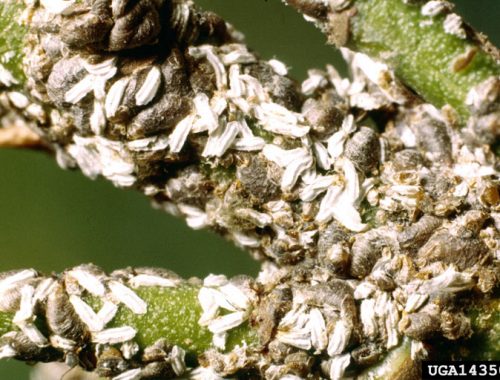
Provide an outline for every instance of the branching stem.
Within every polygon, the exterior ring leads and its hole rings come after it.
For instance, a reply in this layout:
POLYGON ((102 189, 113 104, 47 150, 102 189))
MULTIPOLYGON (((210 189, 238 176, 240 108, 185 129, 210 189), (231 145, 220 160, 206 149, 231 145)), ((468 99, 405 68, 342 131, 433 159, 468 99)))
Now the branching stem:
POLYGON ((425 10, 425 1, 414 4, 400 0, 378 0, 332 1, 331 4, 344 4, 353 3, 348 7, 342 6, 336 9, 334 5, 322 11, 311 12, 313 5, 322 3, 314 0, 285 1, 305 14, 309 13, 314 21, 328 37, 330 42, 368 55, 373 58, 387 63, 396 73, 398 77, 424 99, 438 107, 442 107, 447 104, 455 108, 464 124, 471 115, 465 101, 468 93, 471 89, 491 77, 500 75, 499 55, 498 50, 489 43, 485 37, 474 32, 461 21, 460 17, 451 13, 452 4, 441 2, 439 10, 425 10))
MULTIPOLYGON (((486 47, 473 41, 458 17, 448 13, 445 2, 429 2, 446 8, 429 10, 398 0, 319 1, 293 0, 288 2, 316 22, 335 44, 361 51, 389 64, 381 64, 365 54, 344 50, 353 78, 342 78, 333 67, 311 71, 301 85, 289 78, 286 65, 276 59, 265 61, 246 46, 240 33, 213 13, 199 10, 191 0, 161 1, 31 1, 28 13, 15 1, 0 2, 2 22, 20 21, 1 42, 7 46, 0 69, 0 121, 6 134, 13 119, 26 126, 49 144, 63 168, 78 168, 91 179, 102 176, 119 187, 134 188, 150 198, 158 208, 185 219, 193 229, 210 227, 264 262, 258 278, 209 276, 203 280, 185 281, 166 271, 148 268, 128 269, 107 274, 91 264, 73 268, 61 274, 45 277, 32 270, 0 274, 0 357, 36 361, 64 360, 118 379, 176 377, 200 363, 203 379, 218 376, 260 376, 268 379, 355 376, 382 361, 380 377, 401 378, 401 372, 411 373, 428 353, 426 343, 432 339, 466 340, 481 319, 471 319, 469 305, 478 305, 479 314, 497 318, 497 307, 481 307, 498 286, 499 198, 498 159, 481 139, 489 141, 498 134, 500 87, 498 64, 486 47), (456 128, 456 115, 468 124, 466 128, 456 128), (398 78, 424 98, 416 97, 398 78)), ((490 341, 484 350, 496 350, 490 341)))

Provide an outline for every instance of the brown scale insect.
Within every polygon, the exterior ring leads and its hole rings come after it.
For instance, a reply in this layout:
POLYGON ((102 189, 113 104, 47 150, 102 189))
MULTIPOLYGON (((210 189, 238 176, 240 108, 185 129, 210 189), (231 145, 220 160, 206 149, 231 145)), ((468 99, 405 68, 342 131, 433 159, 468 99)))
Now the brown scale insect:
POLYGON ((356 235, 354 242, 351 249, 352 255, 351 259, 350 274, 357 278, 362 278, 368 275, 377 261, 381 256, 384 248, 395 249, 393 239, 387 234, 387 230, 383 228, 371 230, 365 233, 356 235))
POLYGON ((49 99, 58 107, 68 106, 68 104, 65 100, 65 95, 70 89, 74 85, 84 78, 86 74, 82 61, 77 55, 70 58, 66 58, 56 61, 51 70, 47 80, 46 89, 49 99))
POLYGON ((412 252, 422 246, 442 223, 442 219, 433 216, 427 215, 423 215, 417 222, 412 224, 401 232, 398 235, 397 239, 401 248, 408 250, 412 252))
POLYGON ((286 287, 276 287, 268 294, 262 295, 257 307, 253 312, 251 318, 251 324, 256 324, 259 335, 259 341, 261 345, 267 345, 273 337, 277 326, 280 320, 292 307, 292 293, 290 288, 286 287))
POLYGON ((237 170, 237 177, 241 183, 246 192, 261 202, 265 202, 271 200, 279 195, 279 178, 278 174, 279 168, 274 164, 257 156, 251 158, 247 166, 239 166, 237 170))
POLYGON ((484 208, 488 209, 493 210, 497 209, 500 204, 500 182, 495 178, 483 178, 483 180, 478 183, 476 189, 480 205, 478 204, 478 208, 484 208))
POLYGON ((345 116, 345 112, 341 110, 344 108, 343 101, 334 91, 327 91, 322 93, 320 99, 314 99, 310 98, 305 101, 302 106, 302 113, 311 125, 314 132, 319 138, 327 136, 339 129, 345 116))
POLYGON ((54 290, 49 294, 46 305, 46 318, 48 327, 52 333, 75 342, 80 346, 87 342, 90 336, 87 328, 76 314, 62 285, 58 283, 54 290))
POLYGON ((419 313, 414 313, 403 316, 399 323, 399 329, 406 335, 414 339, 422 341, 430 338, 436 335, 440 330, 440 319, 437 315, 431 314, 424 312, 417 312, 419 313))
POLYGON ((267 346, 271 360, 276 363, 283 363, 285 358, 289 355, 299 350, 296 348, 281 342, 278 340, 272 340, 267 346))
POLYGON ((247 73, 256 78, 263 84, 264 89, 268 91, 275 102, 293 111, 299 111, 304 100, 295 81, 285 76, 278 75, 269 64, 263 63, 252 64, 244 68, 244 72, 247 73))
POLYGON ((165 339, 160 339, 153 344, 145 348, 142 357, 142 361, 146 363, 164 360, 168 357, 168 352, 173 348, 169 345, 165 339))
POLYGON ((450 230, 438 230, 431 236, 427 243, 420 248, 417 254, 416 261, 418 265, 423 266, 439 261, 448 264, 455 264, 459 270, 464 270, 487 260, 489 255, 489 250, 485 243, 476 236, 483 225, 487 215, 478 211, 470 211, 455 223, 450 230))
POLYGON ((368 277, 368 279, 374 283, 382 290, 387 291, 393 291, 396 287, 396 283, 393 277, 394 273, 392 266, 392 260, 388 259, 380 259, 376 263, 368 277))
POLYGON ((121 374, 129 368, 129 364, 123 357, 120 351, 116 348, 111 346, 106 346, 97 356, 96 371, 100 376, 107 377, 112 377, 121 374))
POLYGON ((448 165, 451 161, 451 141, 450 136, 448 133, 447 127, 443 121, 439 120, 428 111, 424 105, 420 107, 416 107, 409 118, 409 126, 415 135, 418 148, 421 152, 425 152, 426 157, 434 162, 448 165))
POLYGON ((456 264, 459 270, 464 270, 486 259, 489 251, 485 244, 480 239, 468 239, 470 240, 451 238, 445 235, 439 235, 431 239, 428 246, 422 248, 422 249, 419 253, 419 259, 418 264, 423 265, 426 263, 439 260, 445 263, 451 263, 456 264))
POLYGON ((304 377, 308 376, 311 372, 312 367, 315 362, 315 359, 303 351, 297 351, 299 352, 292 353, 286 356, 284 360, 284 364, 287 369, 287 374, 293 374, 297 376, 304 377))
MULTIPOLYGON (((177 374, 172 361, 176 359, 169 358, 173 348, 166 340, 162 338, 157 341, 152 345, 145 348, 142 354, 141 360, 145 365, 141 372, 141 378, 149 379, 150 378, 175 378, 177 374)), ((183 370, 185 370, 185 364, 181 363, 184 367, 183 370)), ((179 367, 176 371, 180 371, 179 367)))
POLYGON ((328 6, 322 2, 318 2, 307 0, 286 0, 286 3, 297 9, 300 12, 308 16, 319 20, 323 20, 326 18, 328 10, 328 6))
MULTIPOLYGON (((128 139, 135 139, 157 134, 165 130, 172 129, 179 121, 185 117, 192 107, 192 94, 184 68, 185 64, 183 55, 177 49, 173 49, 170 55, 160 66, 161 74, 161 83, 152 104, 139 111, 130 122, 127 127, 127 135, 128 139)), ((134 108, 135 96, 151 67, 145 66, 141 76, 142 80, 137 82, 136 88, 125 93, 124 98, 124 108, 129 98, 130 110, 127 114, 134 114, 134 108)))
POLYGON ((354 361, 357 364, 364 367, 372 365, 378 362, 385 352, 380 346, 375 343, 367 343, 362 345, 352 350, 351 354, 354 361))
POLYGON ((320 230, 317 246, 318 254, 318 259, 324 266, 337 275, 346 275, 349 270, 350 259, 349 240, 352 234, 340 226, 335 222, 331 222, 324 230, 320 230))
POLYGON ((207 178, 200 173, 195 166, 187 166, 187 167, 179 170, 177 178, 173 178, 167 182, 166 189, 166 194, 168 198, 177 203, 184 203, 199 207, 205 204, 209 196, 209 192, 212 188, 212 186, 207 178))
POLYGON ((40 347, 33 343, 23 332, 11 332, 0 337, 0 346, 9 345, 16 353, 14 357, 16 359, 28 362, 44 362, 61 361, 63 354, 59 351, 50 346, 46 347, 40 347))
POLYGON ((361 127, 357 132, 353 134, 351 138, 346 142, 344 150, 344 155, 353 162, 357 169, 363 173, 367 173, 377 168, 380 160, 380 143, 378 134, 370 128, 366 127, 361 127))
POLYGON ((450 340, 456 340, 460 338, 468 338, 472 335, 471 322, 469 318, 465 316, 463 312, 459 312, 455 310, 451 311, 446 310, 441 313, 441 327, 442 333, 444 337, 450 340))
POLYGON ((302 299, 304 303, 313 306, 328 306, 335 310, 340 311, 342 317, 352 321, 356 324, 357 314, 353 294, 353 289, 343 280, 332 279, 328 282, 315 285, 298 287, 294 293, 294 298, 298 296, 302 299))
POLYGON ((413 170, 423 164, 423 159, 421 155, 417 150, 413 149, 405 149, 395 153, 393 158, 391 162, 395 169, 395 170, 400 171, 413 170))
POLYGON ((238 371, 244 372, 247 367, 251 367, 251 358, 249 358, 244 350, 238 351, 234 350, 229 352, 226 354, 219 352, 214 349, 209 349, 199 356, 199 364, 204 367, 209 367, 215 371, 220 376, 236 375, 238 371))
POLYGON ((61 29, 64 42, 70 46, 79 48, 87 46, 99 50, 116 51, 131 49, 150 44, 156 41, 161 31, 160 15, 165 12, 164 7, 165 1, 142 1, 133 3, 127 0, 113 2, 113 8, 110 0, 93 0, 75 6, 70 10, 65 12, 64 19, 61 29))

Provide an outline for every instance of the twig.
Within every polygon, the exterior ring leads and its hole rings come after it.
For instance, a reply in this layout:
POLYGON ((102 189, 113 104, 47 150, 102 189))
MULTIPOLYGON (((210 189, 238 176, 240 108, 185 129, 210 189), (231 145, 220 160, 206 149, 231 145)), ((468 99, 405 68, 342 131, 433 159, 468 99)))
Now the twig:
POLYGON ((22 125, 15 125, 13 126, 4 128, 0 128, 0 148, 13 148, 36 149, 41 149, 43 150, 47 148, 43 143, 39 136, 30 129, 22 125))
MULTIPOLYGON (((33 270, 20 270, 0 274, 0 359, 11 358, 32 362, 64 361, 70 367, 79 365, 88 370, 96 370, 99 375, 118 379, 158 377, 167 378, 186 375, 195 379, 205 379, 216 374, 242 376, 250 373, 270 379, 288 374, 307 378, 323 374, 335 379, 343 376, 344 370, 353 375, 368 366, 359 378, 394 379, 412 379, 419 373, 419 359, 425 356, 426 349, 419 341, 406 338, 386 354, 372 343, 346 354, 352 334, 358 335, 359 322, 351 315, 355 297, 359 298, 360 288, 353 293, 338 280, 325 284, 311 285, 293 273, 269 268, 261 273, 259 283, 247 277, 209 276, 202 281, 197 279, 184 280, 169 271, 152 268, 130 268, 115 271, 108 275, 95 265, 82 265, 68 270, 60 275, 44 276, 33 270), (340 310, 340 318, 333 310, 340 310)), ((495 324, 500 317, 497 301, 485 301, 469 306, 469 313, 474 314, 472 329, 484 329, 485 317, 488 324, 495 324)), ((491 344, 498 348, 498 331, 494 330, 487 339, 476 340, 475 344, 491 344)), ((427 281, 437 291, 456 292, 457 283, 438 289, 438 280, 427 281)), ((367 321, 361 321, 364 329, 367 321)), ((491 354, 497 349, 489 348, 491 354)))
POLYGON ((285 0, 285 2, 296 8, 322 29, 332 43, 339 47, 344 46, 386 63, 393 69, 398 77, 427 101, 438 107, 451 106, 457 113, 462 125, 465 125, 471 116, 476 120, 469 122, 476 125, 476 135, 483 141, 494 142, 500 132, 499 90, 500 56, 498 49, 491 44, 484 35, 479 34, 463 22, 461 17, 451 12, 454 4, 444 1, 363 0, 336 0, 327 2, 312 0, 285 0), (480 93, 488 91, 487 99, 480 93), (484 104, 479 110, 478 103, 484 104), (478 95, 483 101, 477 100, 478 95))
POLYGON ((257 333, 251 331, 247 322, 258 299, 251 280, 228 280, 223 276, 209 276, 203 283, 199 280, 184 281, 174 274, 164 270, 149 268, 127 269, 113 272, 109 277, 99 268, 92 265, 83 265, 67 271, 60 276, 40 276, 33 270, 25 270, 3 273, 0 278, 0 357, 29 361, 65 361, 69 366, 79 365, 88 370, 96 370, 101 376, 112 377, 127 373, 136 373, 136 378, 154 375, 167 377, 184 374, 187 365, 194 366, 204 357, 209 361, 224 356, 213 349, 212 339, 215 347, 251 355, 256 355, 257 333))

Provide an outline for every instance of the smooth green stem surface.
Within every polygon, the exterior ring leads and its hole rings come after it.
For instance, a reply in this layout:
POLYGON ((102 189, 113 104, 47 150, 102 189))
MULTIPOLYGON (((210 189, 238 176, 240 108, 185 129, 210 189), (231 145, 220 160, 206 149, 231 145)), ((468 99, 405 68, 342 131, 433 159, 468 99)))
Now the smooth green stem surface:
MULTIPOLYGON (((144 287, 134 290, 148 305, 147 313, 142 315, 134 313, 125 306, 120 305, 117 313, 111 322, 107 324, 106 328, 129 326, 137 329, 137 334, 134 339, 142 349, 151 345, 160 339, 164 339, 171 345, 181 346, 190 355, 198 355, 212 347, 212 333, 205 327, 199 325, 198 321, 201 317, 202 311, 198 299, 199 286, 185 284, 173 288, 151 287, 144 287)), ((226 343, 226 349, 231 350, 237 345, 244 345, 251 346, 257 343, 258 338, 256 332, 249 327, 247 322, 229 331, 226 343)), ((14 314, 0 312, 0 336, 19 329, 12 322, 14 314)), ((89 294, 82 298, 97 312, 102 305, 102 300, 89 294)), ((41 321, 45 319, 43 315, 36 315, 37 319, 41 321)), ((40 325, 41 330, 46 331, 48 327, 40 325)))
POLYGON ((385 62, 393 68, 399 78, 427 101, 439 107, 449 104, 456 109, 464 122, 469 113, 465 103, 466 95, 470 89, 490 77, 500 75, 500 65, 488 54, 480 49, 463 69, 456 72, 453 68, 457 58, 466 54, 469 49, 477 48, 473 42, 468 39, 462 39, 454 35, 445 33, 443 23, 446 15, 438 15, 432 18, 421 15, 421 6, 404 4, 402 0, 355 0, 357 13, 351 20, 351 36, 348 47, 385 62))
MULTIPOLYGON (((118 327, 126 325, 135 328, 138 332, 134 339, 142 348, 154 344, 158 339, 165 338, 170 344, 179 346, 192 354, 199 354, 208 349, 212 346, 212 333, 205 327, 199 326, 198 321, 203 313, 197 298, 199 287, 190 285, 184 285, 173 288, 148 287, 139 288, 134 291, 148 304, 148 312, 143 315, 136 314, 126 307, 120 307, 117 314, 111 322, 106 326, 107 328, 118 327)), ((257 336, 249 327, 247 323, 229 331, 226 347, 229 350, 244 343, 251 345, 257 341, 257 336)), ((100 300, 89 297, 86 301, 93 305, 97 312, 100 305, 100 300)))

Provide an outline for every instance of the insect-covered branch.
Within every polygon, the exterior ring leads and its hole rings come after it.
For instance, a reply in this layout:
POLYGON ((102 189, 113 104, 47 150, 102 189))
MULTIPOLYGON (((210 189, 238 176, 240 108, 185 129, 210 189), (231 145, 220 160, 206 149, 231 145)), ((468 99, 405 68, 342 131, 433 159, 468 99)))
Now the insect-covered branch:
MULTIPOLYGON (((251 331, 248 322, 252 311, 259 299, 254 280, 242 277, 230 280, 222 276, 209 276, 204 281, 193 279, 186 281, 165 270, 145 268, 119 270, 107 275, 97 266, 83 265, 69 270, 58 276, 42 276, 32 269, 2 273, 0 282, 0 357, 33 362, 65 361, 70 366, 79 365, 88 370, 96 370, 100 376, 124 379, 157 377, 168 378, 184 375, 188 367, 197 367, 201 361, 224 360, 224 354, 216 349, 245 353, 257 352, 257 331, 251 331)), ((203 379, 203 368, 196 372, 203 379)))
MULTIPOLYGON (((467 306, 485 301, 498 285, 499 207, 498 160, 488 147, 479 143, 483 119, 471 117, 469 129, 459 129, 456 115, 447 108, 440 110, 419 98, 401 83, 389 67, 361 54, 343 50, 353 76, 343 79, 332 66, 311 71, 302 84, 288 78, 286 65, 277 60, 264 61, 246 46, 241 34, 213 13, 201 11, 190 0, 164 1, 51 1, 29 2, 18 16, 27 31, 22 40, 24 81, 8 71, 18 83, 3 84, 0 96, 2 126, 13 117, 39 135, 52 149, 61 167, 79 169, 90 178, 102 176, 119 187, 136 189, 151 199, 156 207, 181 217, 194 229, 209 227, 265 262, 258 279, 211 277, 203 282, 185 283, 191 318, 181 322, 190 328, 186 335, 201 336, 196 351, 191 342, 173 340, 158 348, 156 338, 141 338, 138 320, 153 312, 146 329, 162 319, 162 304, 150 293, 159 287, 176 292, 177 286, 154 285, 143 291, 136 277, 149 274, 136 269, 107 276, 93 267, 78 268, 50 280, 66 293, 72 307, 47 307, 57 293, 39 302, 35 295, 40 279, 34 272, 26 271, 6 327, 14 325, 22 332, 7 335, 2 355, 17 356, 15 341, 27 342, 28 347, 49 344, 52 335, 75 341, 49 319, 68 309, 84 333, 84 344, 61 341, 56 358, 76 356, 83 366, 87 346, 96 361, 105 349, 129 376, 146 376, 149 363, 140 349, 160 352, 162 370, 173 371, 173 345, 196 352, 201 366, 220 375, 259 376, 267 378, 325 376, 335 379, 355 374, 382 361, 388 352, 402 353, 387 357, 390 363, 414 363, 431 352, 425 344, 432 339, 464 340, 474 332, 467 306), (241 327, 242 336, 232 348, 231 333, 241 327), (112 312, 118 312, 109 325, 98 315, 112 312), (139 350, 133 362, 127 360, 137 338, 139 350)), ((488 91, 479 86, 475 100, 490 110, 488 91)), ((156 282, 172 276, 156 273, 156 282)))
MULTIPOLYGON (((194 229, 210 227, 261 259, 268 259, 285 265, 323 256, 324 229, 333 222, 347 239, 374 226, 383 226, 396 206, 410 219, 421 208, 442 218, 466 200, 461 196, 451 202, 436 199, 425 201, 426 190, 419 184, 409 193, 386 193, 395 184, 390 164, 401 147, 417 148, 419 156, 431 161, 413 161, 415 170, 421 165, 458 187, 457 176, 484 178, 485 173, 494 173, 494 157, 488 152, 473 158, 461 147, 470 142, 469 135, 452 129, 455 122, 453 115, 424 104, 400 83, 388 67, 373 61, 365 55, 343 51, 353 73, 352 80, 341 78, 333 67, 322 70, 311 70, 308 80, 299 85, 287 76, 286 65, 276 60, 264 61, 246 47, 240 33, 213 13, 201 11, 190 1, 140 2, 132 6, 126 1, 44 2, 30 4, 18 16, 28 30, 23 43, 25 83, 22 92, 11 83, 2 93, 5 110, 2 125, 15 115, 53 148, 59 164, 65 168, 78 168, 91 179, 102 175, 119 187, 136 188, 152 199, 157 207, 184 218, 194 229), (443 165, 466 161, 467 169, 445 170, 443 165), (485 172, 473 171, 473 165, 483 165, 485 172), (368 122, 378 124, 375 129, 362 126, 368 122)), ((349 270, 347 256, 339 253, 338 264, 357 277, 367 271, 357 269, 358 260, 353 260, 349 270)), ((473 198, 482 196, 483 189, 471 186, 473 198)))
MULTIPOLYGON (((11 358, 31 362, 48 362, 63 361, 70 366, 78 365, 87 370, 95 370, 100 376, 117 379, 175 378, 185 376, 194 379, 217 378, 230 375, 245 378, 252 375, 272 379, 287 375, 308 378, 321 375, 336 379, 348 374, 360 374, 361 378, 410 378, 395 375, 402 372, 409 374, 418 373, 419 360, 425 352, 424 346, 414 337, 415 327, 400 344, 392 334, 398 334, 393 320, 379 336, 394 342, 388 353, 371 343, 348 352, 349 348, 362 337, 362 331, 375 327, 382 316, 373 315, 373 325, 357 318, 356 301, 368 302, 366 284, 353 289, 340 279, 319 283, 295 268, 284 270, 269 265, 260 273, 257 281, 241 276, 228 279, 224 276, 211 275, 202 280, 196 279, 184 280, 169 271, 152 268, 130 268, 115 271, 108 275, 95 265, 81 265, 58 275, 44 276, 31 269, 0 273, 0 359, 11 358)), ((433 296, 457 294, 475 286, 473 279, 466 275, 450 271, 431 280, 413 282, 415 289, 433 288, 433 296)), ((489 315, 489 324, 498 320, 498 303, 478 302, 469 311, 470 315, 489 315)), ((385 293, 373 290, 379 311, 389 317, 397 311, 385 293)), ((493 355, 498 344, 498 333, 487 338, 481 338, 475 342, 483 345, 492 344, 488 352, 493 355)), ((442 331, 448 334, 456 334, 456 315, 442 331)), ((484 320, 473 319, 472 328, 484 329, 484 320)), ((423 317, 422 313, 408 314, 414 323, 423 317)), ((410 303, 415 310, 415 300, 408 299, 406 307, 410 313, 410 303)))
MULTIPOLYGON (((461 124, 474 127, 472 131, 481 141, 492 143, 497 138, 500 124, 499 98, 500 52, 481 34, 476 32, 462 20, 460 16, 452 12, 453 4, 446 1, 362 0, 335 0, 331 1, 313 0, 284 0, 299 11, 309 20, 315 23, 327 36, 330 43, 366 54, 372 58, 386 63, 394 70, 397 77, 427 101, 438 107, 452 107, 461 124)), ((387 78, 377 78, 382 85, 387 78)))
MULTIPOLYGON (((315 255, 319 228, 333 220, 352 234, 363 231, 369 226, 362 218, 374 208, 363 200, 369 192, 387 185, 374 180, 381 158, 380 136, 375 130, 358 126, 366 111, 391 108, 416 103, 414 97, 396 81, 390 71, 361 56, 349 56, 352 66, 358 73, 353 83, 342 79, 331 66, 325 71, 311 71, 311 77, 300 86, 286 76, 286 66, 277 60, 262 61, 244 45, 239 34, 215 15, 198 10, 190 1, 141 3, 133 7, 104 6, 101 2, 70 3, 46 3, 28 8, 24 17, 29 28, 24 48, 26 81, 25 104, 16 104, 9 100, 14 91, 4 91, 9 110, 14 112, 54 148, 60 166, 79 167, 88 177, 104 176, 119 187, 135 187, 152 198, 156 205, 173 214, 183 216, 192 228, 211 227, 262 259, 266 258, 284 264, 297 262, 315 255), (373 71, 392 79, 383 87, 371 80, 373 71)), ((433 148, 425 135, 428 131, 415 127, 418 141, 423 150, 431 150, 441 160, 450 161, 450 136, 442 135, 443 142, 433 148)), ((434 117, 422 108, 422 113, 434 117)))

